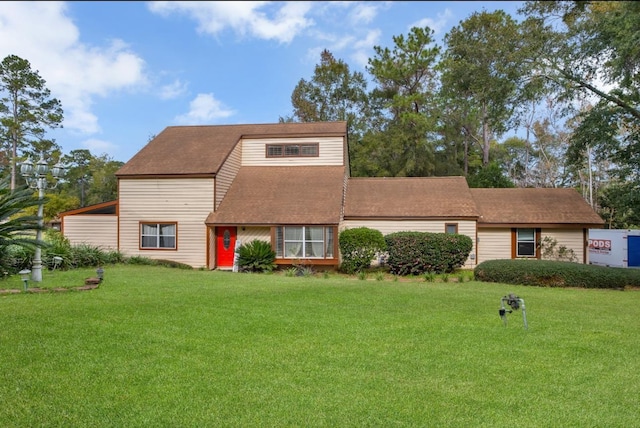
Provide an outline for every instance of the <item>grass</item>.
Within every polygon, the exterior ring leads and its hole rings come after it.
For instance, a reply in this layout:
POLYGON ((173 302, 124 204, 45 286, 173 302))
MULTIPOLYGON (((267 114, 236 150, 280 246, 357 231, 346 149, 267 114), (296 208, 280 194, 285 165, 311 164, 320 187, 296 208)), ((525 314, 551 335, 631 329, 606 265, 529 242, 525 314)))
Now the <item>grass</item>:
MULTIPOLYGON (((638 427, 637 398, 640 394, 640 292, 628 291, 540 288, 474 282, 427 282, 421 277, 409 280, 349 277, 335 274, 291 278, 283 273, 264 274, 192 271, 153 266, 106 266, 104 283, 92 291, 0 294, 0 398, 0 426, 7 427, 219 427, 500 427, 514 423, 522 427, 638 427), (498 315, 501 297, 512 292, 525 299, 529 329, 524 329, 520 311, 509 314, 506 326, 498 315)), ((95 270, 44 272, 43 287, 77 286, 95 270)), ((0 282, 0 288, 22 288, 19 277, 0 282)))

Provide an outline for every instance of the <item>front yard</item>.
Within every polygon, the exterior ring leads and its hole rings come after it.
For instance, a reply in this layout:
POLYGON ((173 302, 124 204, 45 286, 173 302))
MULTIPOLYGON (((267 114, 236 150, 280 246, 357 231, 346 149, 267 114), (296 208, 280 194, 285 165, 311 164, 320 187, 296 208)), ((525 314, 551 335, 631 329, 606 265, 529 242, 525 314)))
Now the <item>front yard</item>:
MULTIPOLYGON (((637 398, 640 394, 640 292, 528 287, 455 280, 428 282, 421 278, 399 281, 370 275, 366 280, 337 274, 291 277, 281 274, 244 274, 173 269, 164 266, 105 266, 105 280, 96 290, 0 295, 0 396, 3 400, 0 426, 146 427, 151 426, 299 427, 426 426, 591 426, 622 427, 637 426, 637 398), (528 330, 519 311, 509 314, 506 326, 497 314, 502 296, 517 293, 526 303, 528 330)), ((45 272, 42 286, 51 288, 80 285, 96 271, 88 270, 45 272)), ((0 288, 21 288, 19 277, 0 282, 0 288)))

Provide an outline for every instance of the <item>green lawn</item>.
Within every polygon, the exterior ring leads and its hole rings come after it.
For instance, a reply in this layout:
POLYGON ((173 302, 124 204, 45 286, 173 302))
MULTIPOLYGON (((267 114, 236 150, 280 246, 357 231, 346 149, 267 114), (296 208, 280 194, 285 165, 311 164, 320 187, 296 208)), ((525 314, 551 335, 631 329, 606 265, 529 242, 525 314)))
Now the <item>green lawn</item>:
MULTIPOLYGON (((639 427, 640 367, 640 291, 623 291, 541 288, 474 282, 393 281, 339 276, 296 277, 183 270, 148 266, 106 266, 104 283, 95 290, 39 293, 0 294, 0 427, 506 427, 639 427), (509 315, 506 327, 498 315, 501 297, 512 292, 524 299, 529 329, 524 329, 521 310, 509 315)), ((95 270, 44 272, 43 287, 81 285, 95 270)), ((18 277, 0 282, 0 288, 23 288, 18 277)))

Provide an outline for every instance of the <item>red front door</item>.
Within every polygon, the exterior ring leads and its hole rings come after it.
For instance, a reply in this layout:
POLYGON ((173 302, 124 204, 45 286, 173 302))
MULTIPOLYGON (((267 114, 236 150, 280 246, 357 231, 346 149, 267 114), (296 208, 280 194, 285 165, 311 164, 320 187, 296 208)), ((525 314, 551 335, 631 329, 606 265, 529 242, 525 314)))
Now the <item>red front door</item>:
POLYGON ((232 268, 234 263, 234 254, 236 239, 236 234, 237 230, 236 227, 224 226, 226 227, 216 227, 216 238, 217 242, 216 246, 217 262, 217 268, 232 268))

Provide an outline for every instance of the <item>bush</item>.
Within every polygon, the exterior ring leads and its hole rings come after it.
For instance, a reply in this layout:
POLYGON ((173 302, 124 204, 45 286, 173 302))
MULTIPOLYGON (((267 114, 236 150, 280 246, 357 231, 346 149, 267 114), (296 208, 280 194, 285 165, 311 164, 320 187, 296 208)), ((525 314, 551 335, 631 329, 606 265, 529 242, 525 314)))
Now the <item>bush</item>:
POLYGON ((50 269, 66 269, 73 267, 72 260, 72 247, 69 240, 60 231, 53 229, 47 229, 45 232, 45 236, 44 240, 48 245, 42 249, 42 259, 43 265, 50 269), (57 264, 55 257, 59 257, 63 259, 57 264))
POLYGON ((191 270, 194 268, 191 265, 176 261, 172 260, 164 259, 156 259, 154 265, 167 267, 180 269, 191 270))
POLYGON ((148 257, 140 256, 133 256, 126 258, 126 263, 132 265, 156 265, 157 261, 148 257))
POLYGON ((370 267, 372 261, 376 255, 385 250, 386 246, 384 237, 380 231, 364 227, 348 229, 341 232, 339 236, 339 245, 342 258, 341 270, 349 274, 361 271, 370 267))
POLYGON ((580 264, 572 262, 544 260, 528 260, 517 259, 513 260, 489 260, 478 264, 474 270, 475 279, 480 281, 548 287, 569 287, 592 288, 623 289, 628 286, 633 287, 640 287, 640 271, 635 269, 606 267, 580 264))
POLYGON ((274 270, 276 266, 275 262, 276 254, 271 247, 270 243, 259 239, 256 239, 243 245, 242 244, 238 250, 238 266, 240 271, 247 272, 270 272, 274 270))
POLYGON ((473 246, 473 241, 467 235, 441 233, 419 232, 395 232, 385 236, 388 255, 387 263, 391 273, 399 275, 420 275, 431 272, 436 273, 450 273, 465 264, 473 246))
POLYGON ((35 249, 16 244, 11 244, 0 248, 0 277, 5 277, 16 274, 23 269, 32 269, 32 261, 34 254, 34 250, 35 249))
POLYGON ((103 257, 104 251, 99 247, 89 244, 79 244, 71 247, 70 256, 70 264, 72 268, 101 266, 103 263, 103 257))

